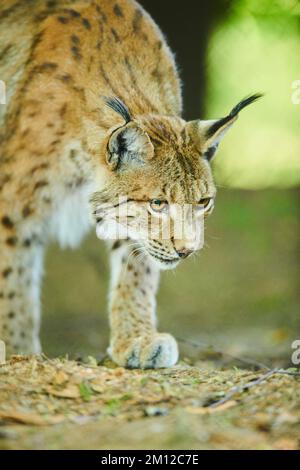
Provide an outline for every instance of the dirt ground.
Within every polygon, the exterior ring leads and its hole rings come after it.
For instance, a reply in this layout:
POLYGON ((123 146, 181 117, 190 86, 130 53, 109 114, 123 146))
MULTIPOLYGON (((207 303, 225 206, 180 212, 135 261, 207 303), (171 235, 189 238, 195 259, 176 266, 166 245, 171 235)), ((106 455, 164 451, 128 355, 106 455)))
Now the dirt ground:
POLYGON ((99 366, 93 357, 89 357, 85 364, 65 359, 48 359, 44 357, 15 357, 0 368, 0 449, 292 449, 300 449, 300 400, 299 373, 294 370, 248 370, 227 366, 225 370, 213 361, 190 363, 183 361, 175 368, 156 371, 126 370, 116 366, 106 359, 99 366))

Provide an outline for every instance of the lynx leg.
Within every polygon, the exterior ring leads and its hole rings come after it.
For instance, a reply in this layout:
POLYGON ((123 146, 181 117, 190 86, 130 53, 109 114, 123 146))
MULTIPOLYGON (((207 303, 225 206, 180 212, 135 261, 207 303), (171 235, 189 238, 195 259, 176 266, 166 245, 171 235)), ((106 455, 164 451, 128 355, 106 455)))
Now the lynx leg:
POLYGON ((37 236, 31 235, 23 236, 20 232, 16 231, 12 222, 8 216, 1 216, 0 249, 1 254, 0 259, 0 339, 5 342, 8 356, 15 353, 22 354, 40 353, 39 332, 39 290, 42 271, 43 251, 43 247, 37 236))
POLYGON ((113 360, 121 366, 132 368, 157 368, 170 367, 178 361, 178 348, 175 340, 171 335, 157 332, 155 312, 156 303, 155 299, 159 278, 159 270, 148 257, 135 254, 125 241, 121 246, 117 241, 111 250, 112 274, 110 300, 110 318, 111 332, 110 353, 113 360))

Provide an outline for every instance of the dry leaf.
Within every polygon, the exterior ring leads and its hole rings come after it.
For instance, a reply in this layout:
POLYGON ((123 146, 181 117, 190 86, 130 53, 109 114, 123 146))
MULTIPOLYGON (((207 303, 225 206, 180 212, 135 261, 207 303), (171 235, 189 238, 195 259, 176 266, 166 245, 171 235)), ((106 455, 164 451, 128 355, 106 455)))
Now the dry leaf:
POLYGON ((59 370, 55 375, 53 379, 53 384, 60 385, 61 385, 69 380, 69 376, 62 370, 59 370))
POLYGON ((48 424, 47 422, 38 415, 27 413, 14 411, 12 410, 13 411, 8 411, 4 412, 0 411, 0 418, 4 420, 5 421, 11 421, 23 424, 29 424, 33 425, 42 426, 48 424))
POLYGON ((104 392, 105 391, 105 387, 103 386, 91 383, 90 385, 93 391, 97 393, 101 393, 100 394, 104 392))
POLYGON ((47 393, 56 397, 62 398, 75 399, 80 397, 80 392, 78 386, 73 384, 69 384, 68 386, 60 390, 57 389, 53 387, 48 387, 45 389, 47 393))

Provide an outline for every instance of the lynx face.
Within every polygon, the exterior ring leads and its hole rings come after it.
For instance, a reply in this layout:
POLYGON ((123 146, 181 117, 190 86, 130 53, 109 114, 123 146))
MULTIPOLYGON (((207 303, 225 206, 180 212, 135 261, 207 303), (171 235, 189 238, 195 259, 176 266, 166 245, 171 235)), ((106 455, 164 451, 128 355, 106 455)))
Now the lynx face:
POLYGON ((126 124, 111 132, 106 144, 106 157, 110 172, 108 188, 94 195, 92 199, 97 222, 97 236, 114 239, 128 238, 136 242, 136 252, 146 253, 163 269, 173 268, 182 259, 203 247, 204 218, 212 212, 216 193, 210 166, 210 162, 222 137, 236 119, 238 111, 258 97, 254 96, 239 103, 227 117, 218 120, 186 122, 178 117, 171 117, 151 115, 132 119, 126 106, 118 99, 107 100, 107 104, 123 116, 126 124))
MULTIPOLYGON (((136 253, 145 253, 151 257, 156 264, 162 269, 174 268, 181 259, 185 258, 203 247, 203 237, 204 219, 213 209, 215 190, 213 184, 210 184, 210 192, 205 191, 205 197, 195 197, 194 202, 189 202, 184 185, 179 184, 176 189, 179 203, 158 187, 156 192, 158 196, 154 198, 151 192, 143 195, 143 200, 129 197, 120 198, 112 207, 110 203, 98 206, 97 215, 97 233, 100 238, 110 238, 115 239, 128 238, 136 242, 136 253), (182 204, 182 200, 187 201, 182 204)), ((201 186, 205 180, 194 181, 195 194, 201 194, 201 186)))
MULTIPOLYGON (((211 171, 207 162, 204 158, 199 155, 194 159, 189 158, 190 170, 189 174, 182 166, 182 155, 178 156, 175 152, 171 159, 159 162, 159 152, 157 152, 157 163, 153 159, 141 170, 134 172, 128 183, 129 174, 127 171, 127 192, 123 192, 123 185, 119 184, 114 195, 110 197, 108 202, 101 204, 99 194, 95 195, 97 202, 97 232, 100 237, 116 239, 123 238, 128 238, 136 242, 137 252, 146 253, 157 263, 161 269, 167 269, 175 267, 181 259, 185 258, 203 246, 203 235, 204 217, 212 212, 216 190, 212 180, 211 171), (143 185, 137 187, 134 174, 139 182, 143 181, 143 185), (174 183, 168 183, 169 179, 174 179, 174 183), (124 194, 119 199, 116 194, 124 194)), ((119 174, 118 178, 120 183, 124 175, 119 174)))

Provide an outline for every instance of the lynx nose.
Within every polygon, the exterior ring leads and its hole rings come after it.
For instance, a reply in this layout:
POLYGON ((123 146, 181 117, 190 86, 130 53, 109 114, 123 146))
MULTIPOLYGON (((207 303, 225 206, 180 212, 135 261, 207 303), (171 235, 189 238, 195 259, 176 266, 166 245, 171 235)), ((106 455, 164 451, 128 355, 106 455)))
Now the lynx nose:
POLYGON ((189 249, 179 249, 181 250, 176 250, 179 257, 183 259, 186 258, 193 253, 193 250, 189 249))

